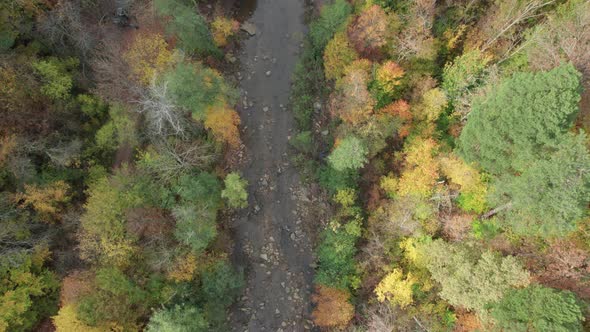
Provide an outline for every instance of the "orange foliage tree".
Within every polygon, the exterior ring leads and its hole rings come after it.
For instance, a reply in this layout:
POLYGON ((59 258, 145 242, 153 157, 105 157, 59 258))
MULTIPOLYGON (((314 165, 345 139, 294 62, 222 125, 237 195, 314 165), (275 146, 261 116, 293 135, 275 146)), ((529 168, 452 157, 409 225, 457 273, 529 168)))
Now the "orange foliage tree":
POLYGON ((228 38, 229 38, 236 33, 239 29, 239 23, 235 20, 229 19, 222 16, 217 16, 211 24, 211 28, 214 42, 216 46, 222 47, 228 44, 228 38))
POLYGON ((337 115, 344 121, 354 125, 358 124, 367 119, 372 112, 375 102, 367 88, 367 84, 369 77, 367 73, 361 69, 356 69, 350 71, 344 78, 341 85, 339 93, 331 99, 331 111, 333 115, 337 115))
POLYGON ((226 104, 221 107, 216 107, 218 106, 211 107, 207 110, 204 125, 211 131, 213 135, 218 141, 223 142, 234 148, 239 146, 241 142, 239 131, 240 118, 238 114, 226 104))
POLYGON ((384 115, 394 116, 401 120, 401 125, 398 130, 399 137, 403 138, 407 137, 410 133, 412 125, 413 115, 410 111, 410 105, 404 100, 399 100, 394 102, 379 110, 379 114, 384 115))
POLYGON ((380 48, 387 44, 387 37, 389 25, 388 21, 388 17, 384 10, 378 5, 373 5, 362 12, 354 24, 350 26, 348 31, 350 39, 357 51, 362 55, 369 56, 379 52, 380 48))
POLYGON ((312 317, 316 325, 322 327, 328 327, 343 328, 347 326, 354 314, 354 307, 349 301, 350 295, 348 291, 324 286, 318 286, 316 292, 313 296, 313 300, 316 304, 316 308, 313 310, 312 317))

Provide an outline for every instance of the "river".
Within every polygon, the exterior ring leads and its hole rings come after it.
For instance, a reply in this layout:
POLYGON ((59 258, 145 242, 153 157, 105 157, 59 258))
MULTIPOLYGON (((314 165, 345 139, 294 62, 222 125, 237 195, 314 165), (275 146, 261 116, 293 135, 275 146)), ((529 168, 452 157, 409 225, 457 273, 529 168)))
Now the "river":
POLYGON ((232 308, 230 319, 233 331, 303 331, 311 329, 309 318, 311 307, 310 295, 313 276, 313 262, 311 238, 308 233, 314 223, 305 210, 310 201, 307 192, 300 182, 296 169, 290 164, 288 155, 289 139, 294 133, 295 122, 289 109, 290 81, 302 44, 306 28, 304 21, 305 4, 303 0, 261 0, 257 1, 240 1, 241 10, 238 15, 245 19, 255 27, 256 33, 244 41, 238 58, 241 64, 240 79, 241 98, 238 109, 241 116, 246 159, 242 164, 240 171, 249 184, 249 207, 239 214, 233 224, 233 239, 235 243, 232 258, 235 265, 246 272, 246 288, 242 297, 232 308))

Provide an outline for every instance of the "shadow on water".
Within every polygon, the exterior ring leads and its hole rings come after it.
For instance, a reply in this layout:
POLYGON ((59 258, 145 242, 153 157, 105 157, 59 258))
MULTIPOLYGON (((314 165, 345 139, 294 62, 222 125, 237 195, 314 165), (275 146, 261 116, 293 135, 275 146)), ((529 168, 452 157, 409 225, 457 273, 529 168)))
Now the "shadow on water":
POLYGON ((232 17, 239 21, 239 22, 243 22, 249 19, 255 11, 257 7, 257 0, 223 0, 223 8, 231 8, 232 13, 232 17))

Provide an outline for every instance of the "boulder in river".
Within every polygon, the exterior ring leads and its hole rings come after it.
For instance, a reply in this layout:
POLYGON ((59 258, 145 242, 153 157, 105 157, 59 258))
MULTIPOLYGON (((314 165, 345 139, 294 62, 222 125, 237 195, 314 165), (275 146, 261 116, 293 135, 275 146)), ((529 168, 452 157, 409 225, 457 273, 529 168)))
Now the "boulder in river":
POLYGON ((256 26, 253 24, 249 22, 244 22, 241 26, 241 30, 245 31, 246 32, 251 36, 254 36, 256 33, 256 26))

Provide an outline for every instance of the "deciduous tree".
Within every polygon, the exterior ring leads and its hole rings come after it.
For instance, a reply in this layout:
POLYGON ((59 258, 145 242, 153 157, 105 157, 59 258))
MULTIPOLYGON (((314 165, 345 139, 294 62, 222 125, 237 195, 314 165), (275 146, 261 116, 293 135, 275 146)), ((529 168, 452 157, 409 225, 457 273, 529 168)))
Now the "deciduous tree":
POLYGON ((40 60, 32 64, 33 68, 40 76, 43 83, 41 90, 42 93, 55 100, 65 99, 70 96, 70 91, 73 86, 73 71, 77 68, 79 61, 75 58, 68 58, 63 60, 53 57, 44 60, 40 60))
POLYGON ((168 45, 161 34, 149 33, 137 33, 133 41, 123 56, 130 66, 133 79, 145 86, 150 84, 172 64, 172 52, 168 49, 168 45))
POLYGON ((351 46, 347 35, 343 30, 335 34, 333 39, 330 40, 326 46, 323 57, 324 61, 324 71, 326 79, 331 80, 340 80, 345 74, 345 70, 354 60, 358 59, 358 55, 355 50, 351 46))
POLYGON ((428 197, 432 192, 433 187, 439 175, 439 167, 437 159, 434 156, 438 147, 436 142, 432 139, 415 138, 404 146, 405 158, 405 166, 398 183, 398 195, 402 196, 411 195, 415 195, 419 197, 428 197))
POLYGON ((328 160, 333 168, 338 171, 344 171, 348 169, 357 169, 362 167, 367 161, 368 150, 362 141, 356 137, 352 136, 348 136, 341 141, 339 143, 329 156, 328 160))
POLYGON ((223 106, 219 107, 212 106, 206 111, 204 124, 206 128, 210 129, 214 137, 219 141, 223 143, 227 143, 231 148, 237 148, 241 143, 239 130, 240 118, 237 112, 230 108, 227 104, 223 104, 223 106))
POLYGON ((375 77, 375 81, 377 85, 382 92, 386 94, 392 94, 398 85, 399 86, 401 84, 401 80, 405 73, 403 69, 396 63, 392 61, 387 61, 377 68, 375 77))
POLYGON ((204 332, 209 331, 209 325, 202 311, 198 307, 190 305, 175 305, 173 308, 158 310, 150 319, 146 331, 151 332, 174 332, 178 331, 187 332, 204 332))
POLYGON ((219 47, 223 47, 227 45, 228 39, 233 35, 238 32, 239 28, 239 23, 235 20, 229 19, 222 16, 216 16, 211 25, 212 34, 214 43, 219 47))
POLYGON ((433 279, 440 283, 442 288, 439 295, 453 305, 482 312, 487 304, 498 301, 508 292, 511 287, 521 287, 529 284, 529 273, 523 269, 513 256, 502 257, 490 251, 485 251, 481 255, 475 250, 464 245, 447 243, 442 240, 436 240, 423 246, 418 250, 423 250, 427 268, 430 272, 433 279))
POLYGON ((398 305, 403 308, 413 303, 413 287, 417 280, 409 272, 404 278, 404 274, 400 269, 395 269, 386 275, 377 286, 374 291, 379 301, 382 302, 387 301, 394 305, 398 305))
POLYGON ((316 325, 323 327, 330 327, 343 328, 348 325, 354 314, 354 307, 349 301, 350 296, 349 291, 322 286, 318 286, 316 292, 313 296, 313 299, 316 304, 316 307, 312 313, 312 317, 316 325))
POLYGON ((68 192, 70 188, 68 184, 63 181, 59 181, 42 186, 25 184, 25 192, 21 195, 17 195, 18 200, 23 199, 23 206, 31 206, 39 215, 41 221, 48 223, 52 223, 59 219, 59 212, 61 212, 64 206, 70 199, 68 192))
POLYGON ((373 55, 379 52, 381 47, 385 46, 387 43, 388 32, 389 32, 388 18, 383 8, 377 5, 372 5, 363 11, 356 20, 349 28, 348 34, 353 45, 358 52, 366 56, 373 55))
POLYGON ((356 69, 348 70, 346 76, 342 79, 339 91, 332 97, 330 108, 332 114, 339 116, 344 121, 354 125, 363 122, 371 115, 375 101, 371 95, 367 87, 369 77, 366 71, 360 68, 356 69))
POLYGON ((242 179, 238 173, 235 172, 228 174, 224 180, 225 185, 225 189, 221 192, 221 196, 227 200, 230 207, 235 208, 245 208, 248 204, 248 193, 246 190, 248 183, 246 180, 242 179))

